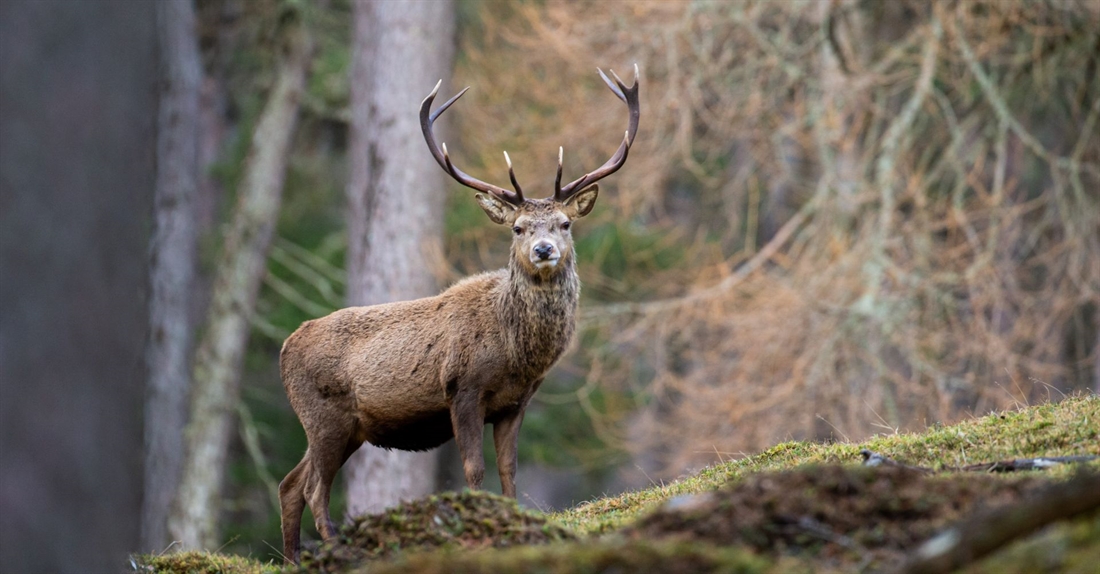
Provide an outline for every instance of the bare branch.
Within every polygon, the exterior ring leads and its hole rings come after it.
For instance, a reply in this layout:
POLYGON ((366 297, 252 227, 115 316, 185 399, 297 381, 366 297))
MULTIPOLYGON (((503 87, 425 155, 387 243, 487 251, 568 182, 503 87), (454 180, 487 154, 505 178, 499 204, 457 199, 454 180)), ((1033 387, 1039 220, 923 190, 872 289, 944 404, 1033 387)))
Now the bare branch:
POLYGON ((1084 471, 1066 483, 1052 485, 1041 493, 1019 503, 999 508, 979 515, 945 531, 923 544, 904 566, 897 570, 898 574, 928 574, 953 571, 977 560, 1014 540, 1027 535, 1049 524, 1087 514, 1100 509, 1100 475, 1084 471))

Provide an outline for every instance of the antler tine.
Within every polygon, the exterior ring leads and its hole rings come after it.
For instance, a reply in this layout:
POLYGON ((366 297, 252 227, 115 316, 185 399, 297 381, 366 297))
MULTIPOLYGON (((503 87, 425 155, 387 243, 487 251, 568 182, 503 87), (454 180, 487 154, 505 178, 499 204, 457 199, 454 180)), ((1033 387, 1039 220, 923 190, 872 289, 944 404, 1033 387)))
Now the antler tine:
POLYGON ((456 174, 455 176, 456 169, 451 161, 447 147, 445 141, 442 145, 442 151, 445 163, 444 168, 447 173, 457 178, 456 174))
MULTIPOLYGON (((516 205, 522 204, 524 200, 521 193, 515 193, 500 187, 484 182, 465 173, 452 163, 446 149, 445 143, 441 146, 437 144, 434 137, 433 128, 434 121, 465 93, 469 88, 464 89, 444 103, 432 114, 431 107, 441 85, 441 79, 421 104, 420 119, 423 135, 431 153, 439 165, 458 182, 473 189, 489 193, 506 202, 516 205)), ((515 180, 513 175, 513 184, 515 180)))
MULTIPOLYGON (((430 119, 433 122, 455 102, 471 88, 468 86, 459 92, 440 106, 436 111, 431 114, 430 119)), ((438 88, 438 82, 437 84, 437 90, 438 88)), ((434 100, 434 94, 432 97, 434 100)))
POLYGON ((561 195, 561 181, 563 166, 563 147, 559 145, 559 151, 557 169, 555 183, 555 199, 561 195))
MULTIPOLYGON (((639 69, 636 63, 634 67, 635 75, 633 84, 628 88, 613 70, 609 70, 615 81, 614 84, 602 70, 598 69, 599 74, 611 91, 627 105, 629 113, 629 123, 622 142, 611 158, 600 167, 563 187, 556 184, 554 200, 565 201, 585 186, 606 177, 621 168, 625 162, 637 131, 640 116, 639 89, 639 69)), ((560 158, 559 154, 559 179, 560 177, 560 158)))
POLYGON ((605 83, 620 100, 626 102, 626 98, 623 92, 626 88, 622 81, 613 70, 609 69, 610 72, 615 79, 615 83, 613 83, 601 69, 597 68, 598 71, 601 78, 605 83))
POLYGON ((514 173, 512 163, 506 150, 504 154, 508 168, 510 180, 515 190, 516 196, 521 204, 524 200, 523 193, 514 173))

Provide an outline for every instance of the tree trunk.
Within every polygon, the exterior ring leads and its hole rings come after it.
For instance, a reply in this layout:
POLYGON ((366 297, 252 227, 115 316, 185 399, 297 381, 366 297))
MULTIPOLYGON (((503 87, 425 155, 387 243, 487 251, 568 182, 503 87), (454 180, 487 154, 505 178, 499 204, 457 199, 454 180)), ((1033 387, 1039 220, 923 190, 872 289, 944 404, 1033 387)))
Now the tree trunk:
POLYGON ((1093 355, 1094 369, 1094 393, 1100 395, 1100 307, 1098 307, 1095 312, 1095 317, 1094 330, 1096 338, 1093 355))
MULTIPOLYGON (((442 210, 446 199, 443 173, 433 162, 420 131, 416 106, 439 79, 449 79, 453 55, 454 9, 452 2, 394 2, 357 0, 354 9, 353 67, 352 72, 349 202, 348 299, 352 305, 368 305, 432 295, 438 290, 422 256, 426 245, 441 242, 442 210)), ((403 500, 431 492, 434 486, 436 454, 385 451, 368 444, 363 446, 347 463, 348 515, 377 511, 403 500)))
POLYGON ((126 556, 140 545, 142 473, 142 412, 149 319, 149 254, 156 175, 157 61, 156 8, 152 2, 43 0, 0 0, 0 573, 95 573, 124 571, 126 556))
POLYGON ((147 345, 147 378, 144 414, 145 426, 144 493, 141 526, 141 548, 146 551, 161 550, 168 544, 167 519, 171 502, 178 486, 182 457, 187 395, 190 384, 190 354, 192 342, 190 307, 196 264, 196 232, 195 203, 200 175, 198 159, 199 129, 199 100, 202 71, 196 31, 196 18, 191 0, 166 0, 155 5, 160 53, 161 94, 157 130, 157 172, 154 209, 155 228, 150 248, 150 333, 147 345))
POLYGON ((186 549, 217 547, 217 519, 231 426, 239 400, 239 378, 257 294, 266 269, 265 264, 280 206, 286 168, 312 51, 312 42, 305 24, 287 23, 288 48, 268 100, 255 128, 236 207, 217 270, 206 328, 196 352, 190 420, 186 435, 186 455, 180 487, 169 524, 169 533, 186 549))

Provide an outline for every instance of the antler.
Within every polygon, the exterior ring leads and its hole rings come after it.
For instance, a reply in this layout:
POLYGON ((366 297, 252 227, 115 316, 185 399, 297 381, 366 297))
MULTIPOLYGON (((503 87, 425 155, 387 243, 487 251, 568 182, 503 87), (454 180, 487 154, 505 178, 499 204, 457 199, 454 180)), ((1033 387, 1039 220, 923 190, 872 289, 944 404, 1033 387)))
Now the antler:
POLYGON ((598 68, 601 78, 618 98, 627 104, 629 112, 629 125, 622 142, 613 156, 599 168, 564 186, 560 185, 562 166, 562 149, 559 147, 559 154, 554 199, 559 202, 563 202, 587 186, 615 172, 624 165, 631 145, 637 132, 640 114, 640 109, 638 93, 639 87, 638 81, 639 71, 636 63, 634 69, 634 84, 627 88, 622 81, 612 69, 611 74, 614 78, 615 84, 598 68))
POLYGON ((517 206, 524 202, 524 197, 515 177, 510 159, 505 151, 505 156, 509 169, 509 176, 515 188, 515 192, 481 181, 467 174, 455 166, 451 161, 445 143, 440 146, 436 144, 432 128, 435 120, 466 92, 470 88, 467 87, 444 103, 434 112, 429 111, 441 84, 441 79, 421 104, 420 119, 423 134, 430 150, 439 165, 458 182, 468 187, 491 194, 502 200, 517 206))
MULTIPOLYGON (((615 154, 599 168, 564 186, 561 185, 563 149, 559 147, 559 153, 554 196, 555 201, 564 202, 585 187, 615 172, 624 165, 637 131, 640 116, 639 93, 639 69, 635 63, 633 84, 628 88, 614 71, 610 70, 614 83, 598 68, 600 76, 614 94, 628 106, 629 124, 623 140, 615 154)), ((441 105, 435 112, 430 110, 441 84, 441 79, 421 104, 420 118, 423 134, 430 150, 439 165, 458 182, 468 187, 491 194, 502 200, 517 206, 526 201, 514 173, 512 164, 507 152, 503 152, 509 171, 509 177, 515 192, 479 180, 465 173, 452 163, 445 143, 441 146, 436 143, 433 132, 433 122, 467 91, 467 87, 441 105)))

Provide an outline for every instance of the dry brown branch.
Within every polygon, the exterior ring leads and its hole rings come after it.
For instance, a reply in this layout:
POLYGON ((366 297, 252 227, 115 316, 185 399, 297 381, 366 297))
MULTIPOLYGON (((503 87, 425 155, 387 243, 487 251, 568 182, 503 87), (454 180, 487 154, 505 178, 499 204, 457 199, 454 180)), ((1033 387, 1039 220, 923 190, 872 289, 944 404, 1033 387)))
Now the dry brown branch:
MULTIPOLYGON (((1082 5, 986 1, 958 3, 955 12, 922 2, 797 4, 777 2, 651 3, 551 2, 490 13, 462 48, 468 58, 455 74, 494 77, 494 89, 463 110, 461 132, 474 138, 461 148, 486 154, 481 165, 499 165, 499 149, 511 149, 518 168, 534 181, 551 182, 557 145, 566 145, 566 172, 583 173, 615 146, 619 118, 602 100, 602 86, 585 78, 594 65, 640 66, 644 83, 643 120, 631 157, 632 167, 608 181, 607 203, 577 235, 600 234, 590 252, 582 312, 586 340, 568 367, 604 395, 576 394, 577 406, 593 416, 602 440, 645 458, 650 476, 670 477, 714 459, 714 452, 750 451, 784 439, 863 438, 886 426, 900 431, 1039 399, 1052 387, 1064 391, 1091 384, 1100 300, 1100 241, 1094 215, 1100 210, 1100 140, 1090 133, 1100 121, 1100 85, 1086 75, 1100 64, 1091 50, 1097 14, 1082 5)), ((483 232, 473 229, 448 248, 447 260, 466 272, 504 260, 483 232)))
POLYGON ((983 513, 945 531, 923 544, 906 564, 898 570, 898 574, 914 574, 950 572, 969 564, 1017 539, 1056 521, 1067 520, 1100 510, 1100 475, 1089 472, 1083 472, 1064 484, 1052 485, 1042 492, 1018 504, 1009 505, 983 513))
MULTIPOLYGON (((1091 455, 1042 457, 973 464, 957 467, 945 467, 939 470, 940 472, 957 471, 992 472, 1010 472, 1028 470, 1041 470, 1064 464, 1073 464, 1093 461, 1100 457, 1091 455)), ((864 449, 859 452, 863 458, 863 466, 896 466, 928 473, 937 472, 934 468, 913 466, 898 462, 880 453, 864 449)))

